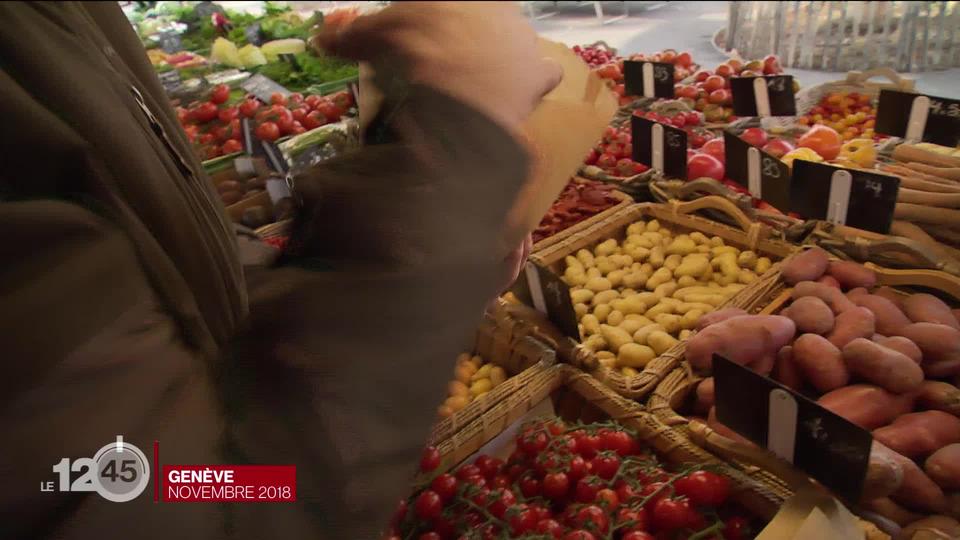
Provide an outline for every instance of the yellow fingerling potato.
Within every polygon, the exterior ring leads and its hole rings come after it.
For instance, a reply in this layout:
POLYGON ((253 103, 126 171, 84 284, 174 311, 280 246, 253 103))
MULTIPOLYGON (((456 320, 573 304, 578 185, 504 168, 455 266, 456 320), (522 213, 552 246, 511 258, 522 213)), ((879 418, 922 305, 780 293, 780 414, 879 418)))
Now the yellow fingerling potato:
POLYGON ((634 342, 640 344, 647 344, 647 340, 648 336, 651 332, 658 331, 665 331, 665 328, 659 324, 655 323, 644 326, 634 333, 632 337, 634 342))
POLYGON ((681 329, 680 322, 682 317, 680 315, 670 314, 661 314, 653 318, 655 322, 663 327, 667 333, 673 334, 677 333, 681 329))
MULTIPOLYGON (((692 330, 696 327, 701 317, 705 314, 705 310, 693 309, 683 314, 680 323, 681 330, 692 330)), ((710 310, 712 312, 712 306, 710 310)))
POLYGON ((610 303, 618 298, 619 298, 619 293, 614 290, 604 290, 594 295, 591 304, 597 306, 610 303))
POLYGON ((594 277, 596 278, 591 278, 585 283, 585 287, 590 290, 596 293, 612 289, 612 284, 608 279, 601 277, 594 277))
POLYGON ((737 258, 737 263, 740 267, 747 268, 754 268, 758 259, 757 254, 752 251, 748 250, 746 251, 742 251, 737 258))
POLYGON ((623 345, 619 350, 617 354, 617 365, 621 367, 643 368, 652 360, 657 356, 651 347, 630 342, 623 345))
POLYGON ((647 345, 652 348, 655 354, 659 356, 678 343, 676 339, 667 333, 660 331, 653 331, 647 337, 647 345))
POLYGON ((588 303, 592 300, 595 295, 594 291, 587 289, 578 288, 571 290, 571 301, 576 304, 579 303, 588 303))
POLYGON ((667 247, 665 251, 668 254, 672 254, 687 255, 695 251, 696 251, 696 243, 687 234, 682 234, 675 237, 667 247))
POLYGON ((469 390, 468 386, 464 383, 457 380, 453 380, 448 383, 448 394, 451 396, 464 396, 469 395, 469 390))
POLYGON ((758 257, 754 270, 757 275, 762 275, 768 271, 772 265, 772 261, 766 257, 758 257))
POLYGON ((595 315, 591 314, 586 314, 581 318, 580 323, 583 324, 585 332, 589 335, 594 335, 600 333, 600 323, 598 319, 595 315))
POLYGON ((595 254, 599 256, 604 255, 609 255, 613 253, 618 246, 616 239, 608 239, 601 243, 596 246, 594 250, 595 254))
POLYGON ((624 319, 624 315, 621 311, 613 310, 606 318, 606 323, 613 326, 620 326, 624 319))
POLYGON ((618 327, 605 324, 601 325, 601 334, 607 342, 611 351, 616 352, 625 344, 634 342, 632 336, 624 330, 618 327))
POLYGON ((576 258, 581 262, 583 266, 588 268, 595 266, 595 259, 593 254, 589 250, 585 249, 579 249, 576 254, 576 258))
POLYGON ((586 304, 582 303, 574 303, 574 309, 576 316, 580 319, 589 312, 589 308, 586 304))
POLYGON ((489 378, 483 378, 473 382, 469 389, 470 394, 476 398, 488 392, 493 388, 493 384, 489 378))

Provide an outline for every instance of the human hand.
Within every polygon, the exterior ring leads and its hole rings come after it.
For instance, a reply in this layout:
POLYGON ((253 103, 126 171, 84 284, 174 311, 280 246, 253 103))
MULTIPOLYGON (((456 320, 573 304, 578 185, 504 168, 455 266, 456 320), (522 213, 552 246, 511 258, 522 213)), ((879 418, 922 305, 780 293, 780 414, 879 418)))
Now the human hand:
POLYGON ((338 56, 371 63, 378 75, 395 74, 408 82, 433 87, 479 110, 513 133, 533 110, 544 95, 554 88, 562 79, 562 69, 555 61, 541 57, 536 44, 536 35, 514 2, 403 2, 394 4, 377 13, 359 17, 346 26, 328 26, 314 39, 317 45, 338 56))

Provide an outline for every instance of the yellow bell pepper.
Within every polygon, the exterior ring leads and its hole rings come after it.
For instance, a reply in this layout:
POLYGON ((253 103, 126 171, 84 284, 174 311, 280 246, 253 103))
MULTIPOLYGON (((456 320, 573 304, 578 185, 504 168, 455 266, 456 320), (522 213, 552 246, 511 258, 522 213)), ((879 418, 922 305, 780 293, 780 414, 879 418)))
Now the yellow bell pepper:
POLYGON ((823 158, 813 150, 805 147, 801 147, 787 153, 780 159, 788 166, 792 168, 793 162, 796 159, 800 159, 815 162, 824 162, 823 158))
POLYGON ((874 143, 871 139, 860 138, 848 141, 842 145, 839 158, 851 161, 861 167, 868 168, 872 168, 876 160, 877 152, 874 143))

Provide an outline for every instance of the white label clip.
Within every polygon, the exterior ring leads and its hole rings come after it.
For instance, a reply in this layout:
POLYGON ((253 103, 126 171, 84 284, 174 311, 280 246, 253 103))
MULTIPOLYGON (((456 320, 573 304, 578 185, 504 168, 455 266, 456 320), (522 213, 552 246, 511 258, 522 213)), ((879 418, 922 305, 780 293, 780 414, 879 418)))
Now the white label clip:
POLYGON ((794 461, 794 456, 798 410, 797 402, 787 391, 778 388, 771 391, 769 397, 767 448, 779 457, 791 463, 794 461))
POLYGON ((852 184, 852 176, 849 171, 843 170, 837 170, 832 174, 826 219, 829 222, 843 226, 846 222, 852 184))
POLYGON ((906 142, 913 143, 919 142, 922 138, 930 108, 930 99, 926 96, 917 96, 912 103, 910 113, 904 138, 906 142))

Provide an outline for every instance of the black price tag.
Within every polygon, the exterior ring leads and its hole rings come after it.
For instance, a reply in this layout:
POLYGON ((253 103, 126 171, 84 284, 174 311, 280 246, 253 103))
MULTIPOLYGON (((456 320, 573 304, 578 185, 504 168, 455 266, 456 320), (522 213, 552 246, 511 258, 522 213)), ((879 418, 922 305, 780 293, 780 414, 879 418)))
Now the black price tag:
POLYGON ((659 171, 667 176, 686 180, 687 172, 687 134, 684 130, 632 115, 631 119, 632 137, 632 159, 659 171))
POLYGON ((511 290, 518 299, 547 315, 551 322, 555 325, 566 335, 578 341, 581 339, 577 317, 573 307, 569 286, 562 281, 560 277, 550 270, 528 260, 525 266, 523 275, 517 280, 511 290))
POLYGON ((912 142, 924 141, 950 147, 960 146, 960 101, 947 98, 882 89, 879 96, 875 132, 903 138, 912 142))
POLYGON ((624 64, 624 79, 626 95, 646 97, 665 98, 672 99, 674 95, 674 64, 666 63, 626 60, 624 64))
POLYGON ((271 95, 275 93, 280 93, 285 97, 289 96, 290 91, 274 81, 261 74, 255 74, 242 83, 241 87, 247 92, 254 95, 258 99, 263 102, 269 104, 271 95))
POLYGON ((832 223, 854 227, 884 234, 888 233, 892 222, 900 181, 899 177, 854 169, 849 169, 799 159, 794 160, 790 194, 791 210, 806 218, 823 219, 832 223))
POLYGON ((244 29, 244 33, 248 43, 256 46, 260 46, 262 44, 263 40, 261 25, 260 23, 253 23, 248 26, 244 29))
POLYGON ((273 141, 258 140, 258 143, 263 150, 263 154, 266 156, 268 164, 272 170, 285 175, 290 169, 289 165, 278 146, 273 141))
POLYGON ((763 200, 782 211, 789 209, 791 179, 789 167, 779 159, 751 145, 729 131, 724 131, 725 161, 726 176, 748 189, 753 197, 763 200))
POLYGON ((776 76, 750 77, 732 77, 730 81, 734 114, 738 116, 749 117, 788 116, 796 116, 796 103, 794 94, 793 77, 789 75, 778 75, 776 76))
POLYGON ((792 390, 718 355, 713 356, 713 372, 715 383, 717 419, 733 430, 784 459, 822 483, 847 502, 858 502, 863 488, 873 439, 870 433, 865 430, 792 390))
POLYGON ((182 50, 181 34, 171 31, 161 32, 159 37, 161 48, 164 52, 172 54, 182 50))
POLYGON ((259 140, 255 135, 255 127, 253 121, 249 118, 243 117, 240 122, 242 134, 244 152, 249 156, 256 156, 264 154, 262 147, 258 144, 259 140))

